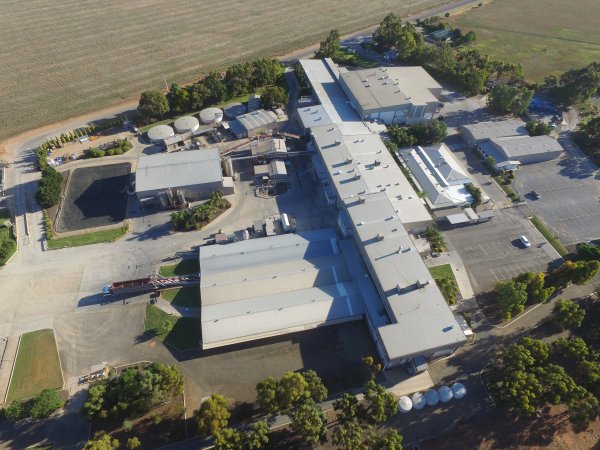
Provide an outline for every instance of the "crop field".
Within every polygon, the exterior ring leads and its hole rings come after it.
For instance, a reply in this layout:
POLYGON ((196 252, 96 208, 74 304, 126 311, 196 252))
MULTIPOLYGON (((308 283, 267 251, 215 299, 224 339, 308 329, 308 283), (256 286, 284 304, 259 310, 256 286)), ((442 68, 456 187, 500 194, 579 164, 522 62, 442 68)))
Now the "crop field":
POLYGON ((572 68, 577 68, 594 61, 600 61, 600 1, 596 0, 496 0, 491 4, 476 8, 451 20, 451 24, 466 32, 473 29, 477 36, 476 47, 486 54, 504 60, 522 64, 527 78, 536 81, 543 81, 544 77, 551 74, 558 75, 572 68))
POLYGON ((0 140, 20 132, 75 116, 137 96, 143 89, 164 88, 165 83, 193 81, 213 68, 223 68, 241 60, 282 54, 321 41, 333 27, 344 33, 359 30, 378 23, 387 13, 406 14, 409 3, 412 12, 445 2, 442 0, 302 0, 278 0, 267 2, 256 0, 222 0, 218 2, 203 0, 76 0, 30 0, 25 8, 22 0, 3 0, 0 18, 0 123, 0 140))

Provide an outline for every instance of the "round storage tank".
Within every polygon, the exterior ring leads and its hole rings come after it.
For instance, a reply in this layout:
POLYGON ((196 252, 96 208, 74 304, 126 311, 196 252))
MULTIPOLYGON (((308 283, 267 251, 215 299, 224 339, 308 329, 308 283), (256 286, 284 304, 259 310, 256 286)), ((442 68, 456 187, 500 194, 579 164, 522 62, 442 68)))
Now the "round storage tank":
POLYGON ((199 127, 199 120, 192 116, 185 116, 177 119, 174 124, 175 130, 179 133, 183 134, 184 133, 190 133, 197 130, 199 127))
POLYGON ((227 105, 223 108, 223 111, 225 115, 228 119, 234 119, 239 116, 246 113, 248 108, 244 105, 240 103, 232 103, 227 105))
POLYGON ((201 110, 199 114, 200 120, 203 124, 210 125, 214 125, 218 124, 222 121, 223 117, 223 110, 218 108, 212 107, 201 110))
POLYGON ((149 130, 147 134, 149 139, 152 143, 159 144, 163 143, 164 139, 174 136, 174 129, 167 125, 158 125, 153 127, 149 130))

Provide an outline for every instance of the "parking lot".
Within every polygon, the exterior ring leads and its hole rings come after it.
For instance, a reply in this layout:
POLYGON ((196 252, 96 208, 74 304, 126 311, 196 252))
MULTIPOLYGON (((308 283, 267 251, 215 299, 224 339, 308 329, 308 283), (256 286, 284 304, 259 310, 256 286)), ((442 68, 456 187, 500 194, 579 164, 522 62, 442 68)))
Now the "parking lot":
POLYGON ((448 249, 457 251, 461 257, 475 293, 480 293, 490 291, 498 281, 505 280, 524 272, 547 271, 550 263, 556 260, 559 256, 538 231, 514 208, 496 210, 494 219, 489 222, 445 231, 444 235, 448 244, 448 249), (531 243, 530 248, 525 248, 519 240, 520 235, 525 235, 531 243))
POLYGON ((537 215, 545 222, 566 246, 584 241, 588 241, 600 238, 600 174, 593 164, 585 156, 577 154, 566 142, 561 141, 567 150, 566 155, 559 159, 542 163, 522 166, 516 173, 514 187, 528 202, 528 207, 532 215, 537 215), (536 200, 531 193, 534 189, 542 197, 536 200))

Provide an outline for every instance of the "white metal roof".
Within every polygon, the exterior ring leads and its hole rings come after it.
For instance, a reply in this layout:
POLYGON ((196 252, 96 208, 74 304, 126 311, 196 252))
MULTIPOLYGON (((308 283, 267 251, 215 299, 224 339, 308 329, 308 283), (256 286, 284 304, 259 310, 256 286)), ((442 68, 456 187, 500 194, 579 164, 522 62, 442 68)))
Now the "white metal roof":
POLYGON ((562 152, 563 148, 558 140, 546 135, 532 137, 528 136, 504 137, 491 139, 492 143, 499 148, 508 160, 514 159, 518 161, 520 157, 547 153, 562 152))
POLYGON ((244 114, 236 117, 236 121, 247 131, 256 129, 262 127, 267 127, 271 125, 277 121, 277 115, 271 111, 267 111, 263 109, 260 109, 255 111, 244 114))
POLYGON ((345 207, 357 241, 362 245, 369 266, 390 317, 386 320, 365 303, 366 310, 376 325, 386 352, 390 359, 414 356, 440 348, 464 343, 465 338, 451 311, 417 251, 405 227, 432 220, 427 210, 402 173, 378 135, 372 133, 348 104, 348 100, 338 84, 336 66, 329 60, 302 60, 301 64, 321 104, 335 124, 310 128, 314 141, 336 190, 345 207), (415 288, 417 282, 427 283, 423 287, 415 288))
POLYGON ((347 267, 334 231, 329 228, 296 234, 288 234, 242 241, 226 245, 216 245, 200 248, 201 296, 201 313, 203 348, 209 348, 300 330, 308 327, 357 318, 362 315, 363 309, 360 291, 354 283, 347 267))
POLYGON ((472 140, 479 141, 493 138, 511 136, 527 136, 528 132, 523 121, 518 119, 511 119, 507 120, 489 121, 461 126, 461 131, 471 137, 472 140))
POLYGON ((163 140, 174 135, 174 131, 172 127, 167 125, 158 125, 151 128, 147 133, 149 139, 153 142, 163 140))
POLYGON ((174 122, 174 126, 178 133, 187 133, 195 131, 199 128, 199 123, 198 119, 192 116, 184 116, 179 118, 174 122))
POLYGON ((364 111, 383 109, 391 109, 405 105, 424 105, 437 102, 442 89, 435 79, 428 74, 426 70, 419 66, 411 67, 384 67, 347 71, 340 75, 340 80, 346 87, 357 103, 357 107, 364 111))
POLYGON ((152 155, 143 155, 139 158, 136 170, 136 193, 174 187, 192 186, 222 181, 223 177, 218 149, 204 149, 200 150, 185 151, 173 153, 163 153, 152 155))

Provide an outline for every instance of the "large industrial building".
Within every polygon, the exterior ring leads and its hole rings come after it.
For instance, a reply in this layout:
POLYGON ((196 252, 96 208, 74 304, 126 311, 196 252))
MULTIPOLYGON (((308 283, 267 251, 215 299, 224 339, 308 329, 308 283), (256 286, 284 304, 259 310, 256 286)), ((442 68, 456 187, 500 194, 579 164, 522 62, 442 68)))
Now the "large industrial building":
POLYGON ((164 153, 152 155, 143 155, 139 158, 136 169, 135 191, 138 198, 141 202, 158 202, 166 206, 172 202, 171 197, 177 196, 191 202, 210 197, 211 193, 216 190, 220 190, 227 195, 233 193, 233 181, 229 178, 223 176, 220 158, 218 149, 205 149, 201 150, 185 151, 174 153, 164 153))
POLYGON ((407 167, 418 186, 426 195, 425 199, 430 209, 434 210, 468 206, 474 201, 464 185, 471 183, 469 176, 465 173, 446 144, 441 143, 428 146, 403 149, 399 151, 398 155, 407 167))
POLYGON ((409 124, 431 120, 438 109, 442 87, 421 67, 380 67, 380 68, 357 70, 350 71, 337 69, 340 84, 352 105, 363 120, 377 120, 387 124, 409 124))
POLYGON ((362 318, 363 314, 363 302, 360 291, 347 264, 360 264, 344 255, 334 229, 324 229, 295 234, 287 234, 236 242, 231 244, 200 247, 202 348, 206 349, 218 347, 362 318))
POLYGON ((421 232, 432 220, 425 203, 415 192, 379 136, 386 128, 375 122, 365 122, 351 106, 339 80, 340 70, 330 59, 300 61, 319 105, 300 108, 299 115, 301 122, 310 126, 312 158, 330 204, 338 210, 338 230, 320 230, 294 235, 282 235, 238 242, 224 247, 212 246, 200 248, 200 257, 203 348, 211 348, 364 317, 373 338, 384 369, 450 355, 467 340, 464 333, 422 260, 411 232, 421 232))
POLYGON ((485 122, 462 126, 460 130, 460 134, 468 145, 476 146, 479 151, 486 157, 494 157, 498 170, 512 170, 523 164, 531 164, 551 160, 559 157, 564 149, 556 139, 546 135, 530 137, 523 121, 511 119, 509 120, 485 122))

